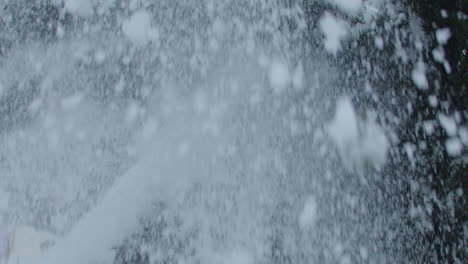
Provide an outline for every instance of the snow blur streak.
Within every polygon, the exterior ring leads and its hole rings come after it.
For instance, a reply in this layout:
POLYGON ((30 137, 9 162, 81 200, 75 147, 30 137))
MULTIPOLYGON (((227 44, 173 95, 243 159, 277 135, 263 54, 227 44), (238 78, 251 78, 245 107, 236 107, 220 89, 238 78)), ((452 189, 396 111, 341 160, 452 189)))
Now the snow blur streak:
MULTIPOLYGON (((159 200, 169 203, 176 201, 181 194, 185 193, 186 189, 198 176, 207 176, 213 168, 212 163, 214 151, 207 146, 207 142, 213 139, 204 136, 189 128, 191 119, 179 118, 177 122, 174 117, 169 124, 159 130, 156 137, 148 141, 146 146, 141 151, 143 156, 142 161, 118 180, 101 201, 76 224, 70 233, 61 240, 57 241, 55 246, 49 250, 41 264, 55 264, 112 263, 112 259, 115 253, 112 248, 116 246, 137 228, 139 219, 146 214, 151 212, 152 202, 159 200), (195 149, 190 153, 182 155, 178 149, 174 148, 183 139, 195 149)), ((185 114, 177 113, 182 116, 185 114)))
POLYGON ((75 263, 90 263, 97 260, 109 263, 113 254, 111 249, 114 243, 123 239, 125 234, 131 231, 138 224, 138 216, 148 208, 150 204, 148 201, 150 194, 147 188, 147 182, 148 174, 144 171, 143 166, 139 165, 120 179, 118 183, 113 187, 101 202, 79 221, 73 230, 60 241, 56 241, 56 246, 48 253, 44 261, 40 262, 44 264, 75 263), (126 191, 129 189, 133 190, 130 192, 126 191), (121 211, 121 207, 126 209, 121 211), (125 206, 130 204, 134 206, 125 206))

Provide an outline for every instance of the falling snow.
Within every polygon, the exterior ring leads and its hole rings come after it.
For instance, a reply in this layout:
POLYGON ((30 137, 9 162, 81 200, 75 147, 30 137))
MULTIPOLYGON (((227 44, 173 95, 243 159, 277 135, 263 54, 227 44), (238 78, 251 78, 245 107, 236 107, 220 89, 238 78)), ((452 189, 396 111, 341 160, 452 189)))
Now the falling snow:
POLYGON ((460 76, 460 67, 453 59, 453 46, 460 42, 460 29, 452 25, 453 19, 466 20, 466 14, 442 8, 429 26, 418 10, 399 1, 381 0, 259 1, 241 0, 161 1, 72 0, 0 1, 0 264, 82 264, 211 263, 234 264, 275 263, 427 263, 447 256, 451 261, 440 263, 465 263, 459 249, 467 245, 461 216, 467 191, 457 181, 467 163, 468 129, 461 87, 453 87, 460 76), (439 240, 448 245, 441 254, 439 240))
POLYGON ((335 18, 333 15, 327 12, 323 16, 320 20, 320 27, 325 37, 324 42, 325 47, 326 51, 335 55, 340 50, 342 45, 341 42, 347 34, 347 27, 346 22, 340 19, 335 18))

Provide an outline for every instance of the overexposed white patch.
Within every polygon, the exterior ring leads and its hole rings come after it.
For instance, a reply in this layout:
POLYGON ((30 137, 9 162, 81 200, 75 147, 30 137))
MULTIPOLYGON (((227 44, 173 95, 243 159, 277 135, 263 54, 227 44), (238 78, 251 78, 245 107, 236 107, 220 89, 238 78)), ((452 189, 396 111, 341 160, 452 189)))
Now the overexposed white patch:
POLYGON ((436 30, 436 38, 439 44, 441 45, 445 45, 448 41, 451 36, 451 32, 449 28, 444 28, 436 30))
POLYGON ((453 136, 457 134, 457 124, 454 118, 443 114, 438 114, 437 116, 439 121, 441 125, 449 136, 453 136))
POLYGON ((374 166, 378 168, 382 166, 386 163, 387 154, 390 144, 383 130, 376 121, 376 114, 371 112, 367 112, 367 118, 363 124, 364 126, 362 135, 363 139, 362 145, 362 149, 364 160, 370 161, 374 166))
POLYGON ((447 18, 448 16, 448 14, 446 10, 442 9, 440 11, 441 15, 443 18, 447 18))
POLYGON ((151 22, 151 15, 149 12, 142 10, 144 11, 138 11, 133 14, 128 20, 123 21, 122 26, 123 33, 134 43, 138 45, 143 45, 147 44, 150 40, 157 40, 158 36, 158 31, 152 27, 151 22))
POLYGON ((432 95, 428 97, 429 104, 433 107, 436 107, 438 104, 438 98, 434 95, 432 95))
POLYGON ((463 144, 460 140, 459 138, 454 137, 446 140, 445 145, 447 153, 451 156, 457 156, 461 154, 463 150, 463 144))
POLYGON ((451 67, 449 63, 445 58, 445 52, 442 46, 440 46, 432 50, 432 54, 435 61, 440 63, 443 64, 444 68, 447 73, 451 73, 451 67))
POLYGON ((347 29, 348 25, 345 21, 334 17, 333 15, 327 12, 320 18, 320 27, 325 37, 324 42, 325 47, 326 51, 335 55, 341 48, 341 41, 346 37, 347 33, 347 29))
POLYGON ((350 99, 346 97, 338 100, 337 103, 334 117, 327 127, 327 131, 331 139, 337 148, 345 166, 349 170, 354 170, 360 173, 368 163, 378 169, 386 163, 386 159, 389 146, 389 142, 382 128, 376 123, 375 116, 372 112, 367 113, 367 118, 364 120, 359 120, 350 99))
POLYGON ((412 79, 414 84, 420 89, 424 90, 428 89, 428 81, 426 75, 426 67, 424 63, 421 60, 417 62, 412 72, 412 79))
POLYGON ((271 64, 269 74, 269 79, 275 93, 280 93, 286 90, 288 86, 289 86, 291 82, 291 78, 287 64, 283 62, 279 61, 273 61, 271 64))
POLYGON ((339 149, 343 151, 348 147, 347 145, 351 144, 359 138, 358 123, 357 117, 350 99, 345 97, 338 100, 336 104, 335 115, 333 119, 330 123, 328 127, 328 132, 332 139, 339 149))

